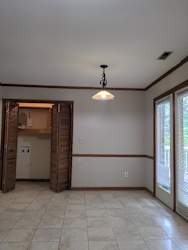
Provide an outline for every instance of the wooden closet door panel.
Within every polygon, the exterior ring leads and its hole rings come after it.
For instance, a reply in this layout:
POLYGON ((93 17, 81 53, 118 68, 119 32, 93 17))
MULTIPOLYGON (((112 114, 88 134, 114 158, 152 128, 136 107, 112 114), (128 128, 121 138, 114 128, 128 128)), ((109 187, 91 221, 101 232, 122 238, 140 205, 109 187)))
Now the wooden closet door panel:
POLYGON ((16 167, 17 147, 17 141, 18 121, 18 107, 17 103, 13 102, 7 102, 5 105, 5 123, 4 127, 5 129, 3 151, 3 167, 2 186, 2 190, 3 192, 7 192, 15 188, 16 178, 16 167))
POLYGON ((50 178, 50 189, 55 192, 57 192, 57 188, 58 164, 58 107, 57 105, 53 105, 52 110, 52 123, 51 140, 51 161, 50 178))
POLYGON ((60 190, 66 189, 70 188, 70 181, 71 177, 70 174, 71 164, 72 154, 71 150, 72 146, 72 139, 71 141, 72 134, 71 136, 72 131, 71 126, 72 128, 71 119, 71 112, 72 108, 70 104, 71 103, 64 103, 60 105, 59 120, 59 164, 58 179, 58 183, 60 190))
POLYGON ((72 156, 72 104, 64 102, 66 103, 55 104, 52 110, 52 155, 51 174, 50 181, 51 185, 50 186, 53 191, 59 192, 66 189, 69 189, 71 184, 71 178, 72 156))

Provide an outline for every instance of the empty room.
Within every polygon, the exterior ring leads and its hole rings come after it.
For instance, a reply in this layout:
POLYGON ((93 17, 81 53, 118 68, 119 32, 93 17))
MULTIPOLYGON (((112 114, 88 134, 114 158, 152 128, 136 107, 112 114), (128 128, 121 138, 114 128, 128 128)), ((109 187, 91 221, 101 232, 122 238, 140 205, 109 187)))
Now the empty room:
POLYGON ((0 193, 0 250, 188 250, 188 21, 188 0, 37 0, 0 0, 0 193))

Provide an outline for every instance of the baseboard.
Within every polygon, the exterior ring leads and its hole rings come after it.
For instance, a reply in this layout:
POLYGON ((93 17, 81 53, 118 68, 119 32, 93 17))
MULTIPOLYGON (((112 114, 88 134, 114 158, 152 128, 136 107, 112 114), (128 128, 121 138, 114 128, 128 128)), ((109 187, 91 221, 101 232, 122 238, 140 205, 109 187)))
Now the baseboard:
MULTIPOLYGON (((117 190, 121 191, 125 190, 124 191, 128 190, 129 191, 144 190, 148 192, 152 195, 154 195, 152 191, 145 187, 71 187, 71 190, 74 191, 119 191, 117 190)), ((23 178, 19 178, 15 180, 17 181, 24 182, 24 181, 31 182, 49 182, 49 179, 29 179, 23 178)))
POLYGON ((154 195, 154 193, 149 189, 145 187, 145 190, 151 194, 153 197, 154 195))
POLYGON ((121 190, 119 191, 124 190, 146 190, 146 188, 144 187, 72 187, 71 190, 76 191, 116 191, 121 190))
POLYGON ((19 178, 15 180, 17 181, 21 181, 34 182, 49 182, 49 179, 40 179, 26 178, 19 178))

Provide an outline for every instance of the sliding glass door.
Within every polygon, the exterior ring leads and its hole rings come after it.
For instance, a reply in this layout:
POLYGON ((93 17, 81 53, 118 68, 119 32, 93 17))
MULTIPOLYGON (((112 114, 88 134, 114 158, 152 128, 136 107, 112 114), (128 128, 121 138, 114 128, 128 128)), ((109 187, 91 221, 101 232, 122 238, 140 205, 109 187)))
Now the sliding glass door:
POLYGON ((176 154, 176 211, 187 219, 188 219, 188 90, 181 92, 176 95, 176 143, 177 141, 176 154))
POLYGON ((156 171, 155 175, 156 177, 156 182, 155 186, 156 192, 156 196, 164 203, 171 208, 173 208, 173 154, 172 148, 173 150, 173 142, 172 138, 173 134, 172 121, 172 97, 168 96, 163 99, 156 102, 155 105, 155 123, 156 131, 155 129, 156 149, 156 157, 155 161, 156 171))

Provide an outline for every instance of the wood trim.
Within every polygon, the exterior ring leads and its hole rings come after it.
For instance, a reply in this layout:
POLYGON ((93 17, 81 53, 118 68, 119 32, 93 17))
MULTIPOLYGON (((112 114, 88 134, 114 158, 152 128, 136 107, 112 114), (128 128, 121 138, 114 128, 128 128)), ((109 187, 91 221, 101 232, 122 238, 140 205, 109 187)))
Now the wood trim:
MULTIPOLYGON (((33 88, 39 88, 56 89, 65 89, 82 90, 101 90, 101 87, 97 87, 81 86, 74 86, 56 85, 46 85, 26 84, 22 84, 4 83, 0 83, 0 86, 5 87, 16 87, 33 88)), ((145 91, 145 88, 136 88, 128 87, 124 88, 118 87, 115 88, 111 87, 112 88, 108 87, 107 86, 106 90, 117 91, 145 91)))
POLYGON ((176 211, 176 117, 175 112, 176 114, 175 108, 176 110, 175 103, 175 93, 173 93, 172 96, 172 107, 173 111, 172 109, 173 115, 172 119, 173 121, 173 139, 172 137, 173 143, 173 200, 174 198, 173 203, 173 211, 176 211))
POLYGON ((176 92, 177 91, 182 89, 186 87, 188 87, 188 79, 186 80, 181 83, 170 89, 158 96, 154 98, 154 101, 156 101, 160 99, 164 98, 164 97, 176 92))
POLYGON ((147 86, 144 90, 148 90, 149 89, 165 78, 171 74, 186 63, 188 62, 188 56, 187 56, 177 64, 174 66, 169 70, 165 73, 159 77, 147 86))
POLYGON ((149 188, 145 187, 145 190, 153 196, 154 196, 153 190, 152 192, 149 188))
POLYGON ((19 105, 19 109, 23 109, 36 110, 36 109, 39 110, 37 109, 42 110, 51 110, 51 108, 43 107, 20 107, 19 105))
POLYGON ((1 155, 0 170, 0 190, 2 190, 3 180, 3 163, 4 147, 2 145, 4 145, 5 133, 5 125, 6 109, 5 102, 6 101, 2 100, 2 115, 1 122, 2 126, 1 130, 1 153, 0 151, 1 155))
POLYGON ((52 104, 50 103, 54 104, 63 103, 61 102, 73 104, 75 102, 72 100, 56 100, 50 99, 52 100, 41 99, 43 100, 39 99, 28 99, 22 98, 24 99, 10 98, 2 98, 2 100, 6 102, 7 101, 12 101, 20 103, 26 103, 24 102, 33 103, 48 103, 52 104))
POLYGON ((154 156, 146 155, 145 154, 145 158, 149 159, 154 160, 154 156))
POLYGON ((153 166, 153 193, 155 197, 156 195, 156 108, 155 106, 156 102, 157 101, 153 100, 153 153, 154 157, 153 166))
POLYGON ((49 179, 41 179, 27 178, 18 178, 17 177, 16 182, 22 182, 26 181, 27 182, 48 182, 51 180, 49 179))
POLYGON ((71 105, 70 104, 71 112, 71 137, 70 141, 71 139, 70 152, 71 150, 70 155, 70 162, 71 168, 69 170, 69 179, 68 183, 69 181, 68 189, 71 189, 72 183, 72 159, 73 155, 72 157, 73 153, 72 154, 73 146, 73 126, 74 112, 74 108, 73 101, 71 105))
POLYGON ((99 154, 93 153, 91 154, 72 154, 72 157, 93 157, 100 158, 98 157, 105 158, 109 157, 114 158, 144 158, 153 159, 153 156, 146 155, 142 154, 99 154))
POLYGON ((121 190, 119 191, 128 190, 132 191, 139 190, 148 190, 144 187, 72 187, 71 190, 76 191, 114 191, 121 190))
MULTIPOLYGON (((10 83, 5 83, 1 82, 0 85, 0 86, 5 87, 15 87, 34 88, 38 88, 57 89, 65 89, 84 90, 98 90, 102 89, 99 87, 81 86, 77 86, 55 85, 49 85, 43 84, 45 85, 39 84, 41 85, 33 84, 24 84, 14 83, 16 84, 10 83)), ((171 74, 186 63, 188 62, 188 56, 187 56, 184 58, 178 63, 151 83, 147 86, 143 88, 139 88, 127 87, 126 88, 120 87, 115 88, 111 87, 112 88, 106 88, 107 90, 118 91, 146 91, 152 87, 171 74)))

